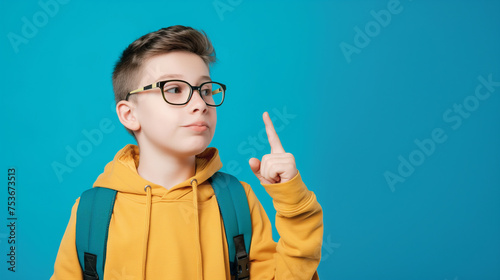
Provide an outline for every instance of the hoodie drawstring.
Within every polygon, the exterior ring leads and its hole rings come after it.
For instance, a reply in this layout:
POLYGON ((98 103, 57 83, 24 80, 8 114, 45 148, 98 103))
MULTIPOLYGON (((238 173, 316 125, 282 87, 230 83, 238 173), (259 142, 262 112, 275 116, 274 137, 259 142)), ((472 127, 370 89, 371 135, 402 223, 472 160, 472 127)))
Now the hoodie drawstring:
POLYGON ((150 185, 146 185, 143 190, 147 193, 146 212, 145 231, 143 247, 143 261, 142 265, 143 273, 143 279, 145 280, 146 278, 146 267, 147 253, 149 237, 150 227, 151 214, 152 200, 151 187, 150 185))
MULTIPOLYGON (((195 179, 191 179, 191 184, 193 188, 193 201, 195 221, 195 232, 197 239, 196 243, 198 259, 197 260, 197 279, 201 280, 203 279, 202 272, 202 266, 201 243, 200 237, 199 218, 198 195, 198 181, 195 179)), ((151 186, 147 185, 143 188, 147 195, 146 210, 145 232, 143 244, 143 261, 142 259, 143 279, 146 280, 146 269, 147 253, 149 237, 151 216, 152 201, 151 186)))
POLYGON ((198 279, 201 280, 203 279, 202 272, 202 259, 201 250, 200 231, 199 227, 198 196, 197 190, 198 186, 198 182, 197 179, 192 179, 191 182, 190 182, 193 188, 193 203, 194 207, 195 225, 195 232, 197 239, 197 243, 196 241, 198 259, 197 262, 197 271, 198 279))

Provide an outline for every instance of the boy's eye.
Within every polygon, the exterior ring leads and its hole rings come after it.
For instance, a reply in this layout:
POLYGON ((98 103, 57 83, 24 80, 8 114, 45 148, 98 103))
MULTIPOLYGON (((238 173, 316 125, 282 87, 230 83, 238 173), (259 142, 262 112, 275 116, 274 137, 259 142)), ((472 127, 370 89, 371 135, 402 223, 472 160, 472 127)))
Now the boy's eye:
POLYGON ((211 83, 207 83, 203 85, 201 89, 201 94, 204 96, 208 96, 212 95, 212 87, 213 87, 211 83))
POLYGON ((174 87, 165 88, 164 91, 170 93, 181 93, 181 88, 176 86, 172 86, 174 87))

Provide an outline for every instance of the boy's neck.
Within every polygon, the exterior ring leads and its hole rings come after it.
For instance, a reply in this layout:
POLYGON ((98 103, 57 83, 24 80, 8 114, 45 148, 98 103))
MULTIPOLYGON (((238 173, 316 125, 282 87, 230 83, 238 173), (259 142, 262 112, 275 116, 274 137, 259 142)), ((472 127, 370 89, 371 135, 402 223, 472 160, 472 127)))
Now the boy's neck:
POLYGON ((179 157, 177 156, 159 152, 157 150, 143 149, 139 149, 139 163, 137 169, 138 174, 143 178, 151 182, 165 187, 167 190, 176 185, 195 175, 195 156, 185 157, 179 157))

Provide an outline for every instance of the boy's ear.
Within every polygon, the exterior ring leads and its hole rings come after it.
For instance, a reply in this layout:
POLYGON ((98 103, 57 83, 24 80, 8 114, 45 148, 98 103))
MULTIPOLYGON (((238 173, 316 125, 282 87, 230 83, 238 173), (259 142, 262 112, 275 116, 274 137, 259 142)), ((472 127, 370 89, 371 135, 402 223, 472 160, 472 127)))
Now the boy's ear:
POLYGON ((140 128, 140 124, 136 116, 135 111, 135 104, 130 101, 122 100, 117 103, 116 107, 116 111, 119 119, 122 124, 128 129, 134 131, 138 131, 140 128))

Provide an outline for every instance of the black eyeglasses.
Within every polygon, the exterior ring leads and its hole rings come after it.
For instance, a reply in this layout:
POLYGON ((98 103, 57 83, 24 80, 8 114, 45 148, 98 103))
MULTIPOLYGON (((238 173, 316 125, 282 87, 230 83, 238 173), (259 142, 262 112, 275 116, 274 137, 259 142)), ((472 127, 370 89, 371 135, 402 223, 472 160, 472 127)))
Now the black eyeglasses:
POLYGON ((208 106, 216 107, 221 105, 224 102, 226 86, 220 83, 211 81, 202 83, 200 86, 191 86, 188 82, 181 80, 167 80, 165 81, 161 81, 132 91, 128 93, 125 99, 128 101, 129 96, 149 89, 160 88, 162 93, 163 98, 168 104, 175 105, 184 105, 188 103, 192 97, 193 91, 197 90, 202 98, 208 106))

